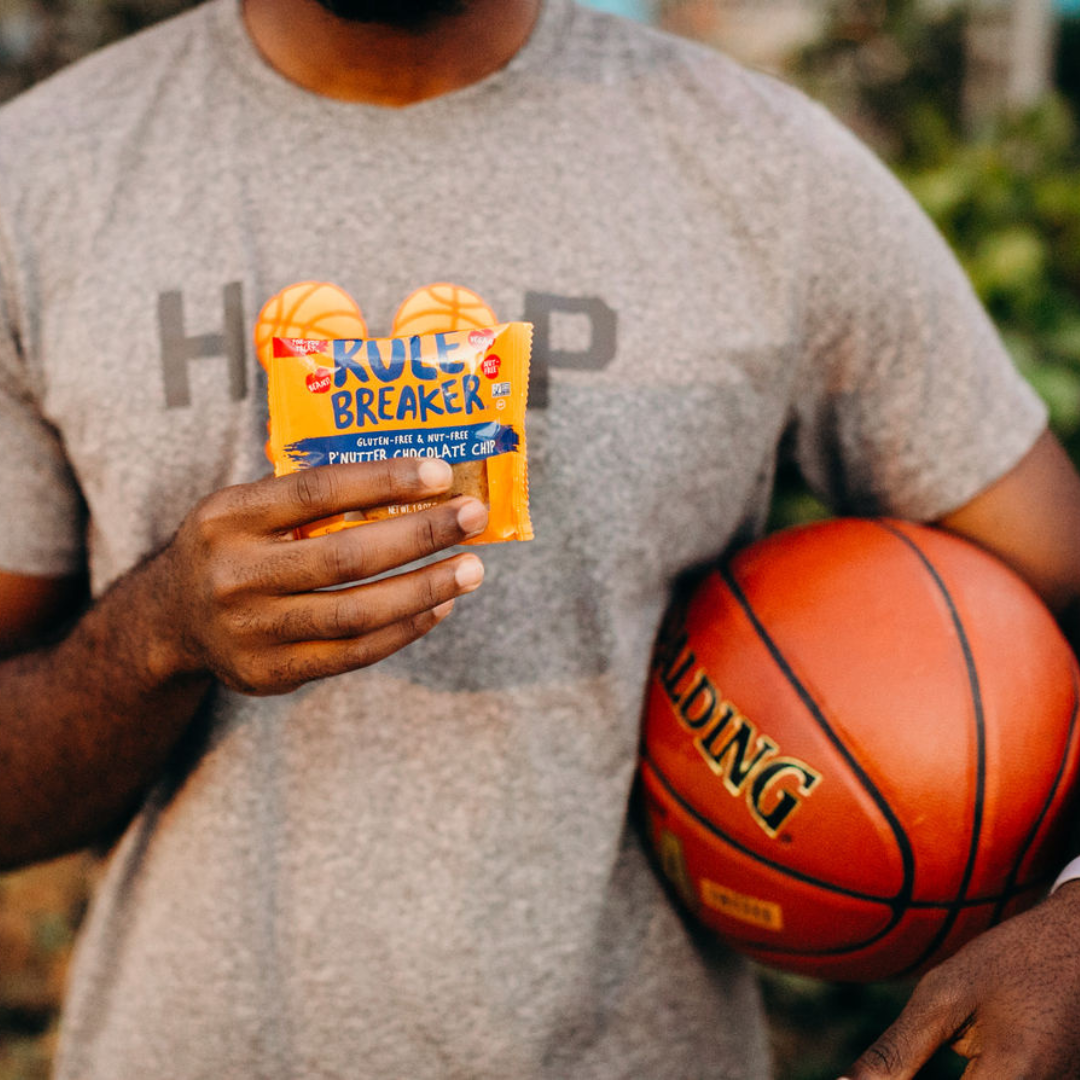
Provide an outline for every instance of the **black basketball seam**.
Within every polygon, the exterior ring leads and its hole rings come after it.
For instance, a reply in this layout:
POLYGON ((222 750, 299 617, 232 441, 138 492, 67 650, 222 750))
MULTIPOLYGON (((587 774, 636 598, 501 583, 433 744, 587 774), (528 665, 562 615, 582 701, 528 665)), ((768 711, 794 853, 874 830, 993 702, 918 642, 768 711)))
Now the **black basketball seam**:
POLYGON ((894 898, 861 892, 835 883, 819 879, 811 875, 778 862, 752 849, 733 837, 701 812, 680 793, 647 750, 643 750, 642 756, 668 793, 684 811, 710 832, 742 854, 761 864, 804 883, 857 900, 876 903, 891 908, 895 903, 894 898))
POLYGON ((914 856, 910 841, 899 820, 885 798, 833 729, 821 709, 796 674, 759 619, 727 566, 722 566, 719 573, 746 615, 755 631, 779 668, 815 721, 873 800, 892 831, 900 853, 902 865, 902 882, 896 894, 890 901, 897 913, 910 902, 914 884, 914 856))
POLYGON ((976 784, 969 852, 959 891, 950 901, 917 900, 911 895, 914 887, 914 860, 909 839, 884 797, 839 740, 823 714, 756 616, 746 597, 726 565, 720 568, 721 576, 780 669, 825 734, 878 805, 893 830, 905 866, 904 887, 892 898, 863 893, 818 879, 770 860, 731 838, 678 794, 652 758, 646 760, 674 800, 706 829, 754 861, 811 886, 854 899, 889 906, 894 914, 885 928, 866 940, 829 949, 800 949, 771 942, 740 938, 741 946, 759 953, 781 956, 839 956, 864 950, 892 931, 905 910, 942 911, 946 915, 933 940, 916 962, 890 978, 900 978, 918 969, 937 950, 950 933, 962 911, 994 904, 991 920, 997 922, 1007 902, 1044 884, 1039 878, 1017 886, 1024 854, 1043 824, 1062 783, 1080 716, 1080 689, 1075 668, 1071 670, 1075 697, 1064 752, 1045 804, 999 894, 980 897, 967 896, 977 863, 978 847, 985 816, 986 762, 985 713, 978 672, 968 637, 953 598, 934 564, 913 539, 883 520, 868 520, 903 542, 914 553, 935 584, 947 606, 965 662, 974 710, 977 755, 976 784))
POLYGON ((759 945, 741 938, 739 943, 747 948, 768 948, 772 951, 790 952, 794 955, 843 955, 851 951, 869 947, 890 933, 904 913, 890 899, 859 893, 828 882, 821 881, 773 861, 744 846, 702 815, 686 800, 679 794, 670 781, 651 757, 645 754, 644 759, 673 799, 692 817, 716 836, 753 860, 761 863, 783 874, 827 891, 844 895, 850 898, 879 904, 889 909, 891 915, 883 928, 864 940, 830 949, 809 952, 777 946, 771 943, 759 945))
POLYGON ((1074 695, 1074 701, 1069 723, 1069 728, 1057 772, 1040 813, 1020 849, 1017 859, 1004 884, 1003 895, 995 908, 992 919, 995 923, 1000 921, 1005 906, 1011 898, 1008 894, 1014 887, 1023 861, 1043 824, 1057 796, 1073 748, 1078 712, 1080 708, 1080 688, 1077 683, 1076 665, 1069 665, 1074 695))
POLYGON ((957 894, 938 931, 919 958, 901 975, 917 970, 944 942, 959 916, 974 873, 984 814, 986 771, 986 748, 985 717, 980 683, 969 641, 957 608, 947 587, 934 565, 914 540, 885 521, 876 520, 872 522, 903 542, 915 554, 934 582, 946 603, 963 655, 973 704, 976 742, 976 783, 968 857, 957 894))
MULTIPOLYGON (((863 900, 892 907, 896 902, 894 897, 865 893, 818 878, 768 858, 734 838, 699 810, 678 791, 643 744, 640 752, 641 758, 650 767, 669 794, 689 815, 707 830, 745 856, 772 869, 810 885, 857 900, 863 900)), ((967 908, 1008 902, 1019 895, 1050 882, 1048 877, 1045 881, 1036 879, 1018 886, 1014 884, 999 894, 979 895, 966 898, 961 906, 967 908)), ((955 899, 912 899, 907 902, 907 910, 947 909, 955 905, 955 899)))
MULTIPOLYGON (((882 935, 878 935, 871 939, 854 945, 839 946, 828 949, 802 949, 766 941, 754 941, 744 938, 739 938, 739 946, 760 954, 772 954, 778 956, 819 957, 844 957, 876 943, 882 935)), ((959 905, 959 910, 963 911, 1011 900, 1034 888, 1034 884, 1017 889, 1012 893, 1003 897, 969 898, 959 905)), ((925 901, 912 901, 907 910, 950 912, 957 909, 955 901, 940 903, 925 901)), ((900 979, 913 970, 909 967, 903 971, 882 976, 883 979, 900 979)), ((891 924, 886 933, 892 930, 891 924)), ((858 959, 852 955, 849 959, 858 959)))
MULTIPOLYGON (((895 898, 862 892, 825 880, 820 879, 769 858, 737 840, 706 816, 682 795, 643 744, 640 752, 642 760, 649 766, 669 795, 684 811, 708 831, 748 858, 782 874, 823 890, 857 900, 880 904, 889 907, 896 906, 895 898)), ((1009 902, 1015 897, 1049 882, 1033 881, 1012 887, 1002 893, 966 898, 960 906, 966 908, 1009 902)), ((905 910, 920 910, 949 909, 956 905, 955 899, 912 899, 907 902, 905 910)))
MULTIPOLYGON (((643 746, 640 755, 672 799, 691 817, 712 834, 745 856, 781 874, 817 888, 852 899, 878 904, 895 910, 894 899, 859 892, 809 875, 769 859, 735 839, 699 811, 679 793, 671 781, 643 746)), ((800 956, 841 956, 867 948, 891 932, 905 911, 953 911, 956 907, 955 900, 932 901, 911 899, 903 911, 896 912, 884 928, 865 940, 828 949, 802 949, 769 941, 758 941, 740 937, 739 947, 783 955, 800 956)), ((973 897, 964 901, 959 908, 967 909, 994 904, 1004 904, 1035 887, 1040 883, 1031 883, 999 896, 973 897)))

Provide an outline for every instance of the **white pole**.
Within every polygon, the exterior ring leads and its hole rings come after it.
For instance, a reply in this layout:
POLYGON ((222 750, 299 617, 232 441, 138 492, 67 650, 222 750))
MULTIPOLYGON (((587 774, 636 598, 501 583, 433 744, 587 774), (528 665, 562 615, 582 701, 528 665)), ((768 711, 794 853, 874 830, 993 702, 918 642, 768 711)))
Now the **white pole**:
POLYGON ((1006 97, 1009 106, 1021 108, 1031 105, 1051 88, 1056 23, 1051 0, 1012 0, 1011 53, 1006 97))

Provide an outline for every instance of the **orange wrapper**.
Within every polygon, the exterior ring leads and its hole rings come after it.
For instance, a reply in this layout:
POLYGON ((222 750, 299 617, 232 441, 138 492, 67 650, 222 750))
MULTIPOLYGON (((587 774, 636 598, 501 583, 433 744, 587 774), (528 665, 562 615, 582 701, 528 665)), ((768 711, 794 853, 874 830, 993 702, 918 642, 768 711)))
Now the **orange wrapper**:
POLYGON ((273 338, 269 361, 270 457, 278 477, 309 467, 404 457, 443 458, 454 468, 452 490, 433 500, 358 510, 316 522, 299 530, 301 536, 315 536, 375 520, 418 511, 460 494, 474 495, 489 507, 489 526, 468 544, 533 539, 529 510, 525 425, 532 325, 513 321, 485 328, 380 339, 273 338))

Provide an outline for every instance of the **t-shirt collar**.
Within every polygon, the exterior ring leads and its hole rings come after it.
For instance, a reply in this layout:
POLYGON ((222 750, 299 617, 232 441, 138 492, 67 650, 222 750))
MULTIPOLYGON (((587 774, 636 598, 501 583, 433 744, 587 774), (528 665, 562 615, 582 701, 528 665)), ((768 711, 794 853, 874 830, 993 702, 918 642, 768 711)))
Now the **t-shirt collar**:
POLYGON ((309 107, 319 110, 399 116, 436 111, 469 99, 501 91, 512 86, 526 74, 541 67, 557 53, 564 33, 573 14, 574 0, 541 0, 541 10, 529 38, 508 64, 478 81, 447 94, 398 108, 349 102, 325 97, 297 85, 276 71, 263 57, 249 36, 242 14, 242 0, 215 0, 212 18, 215 42, 226 54, 223 59, 249 87, 257 87, 260 98, 275 107, 288 111, 309 107))

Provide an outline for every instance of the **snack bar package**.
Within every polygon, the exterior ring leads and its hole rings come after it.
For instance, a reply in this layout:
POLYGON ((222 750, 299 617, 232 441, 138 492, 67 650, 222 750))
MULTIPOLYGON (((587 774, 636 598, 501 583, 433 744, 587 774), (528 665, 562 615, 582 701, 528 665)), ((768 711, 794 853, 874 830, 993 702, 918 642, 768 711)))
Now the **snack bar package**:
POLYGON ((379 339, 274 338, 269 368, 270 458, 279 477, 308 467, 403 457, 437 457, 448 461, 455 474, 451 490, 437 499, 352 512, 319 521, 299 531, 307 537, 423 509, 462 493, 478 497, 490 509, 487 529, 467 544, 533 539, 529 513, 525 425, 532 325, 513 321, 486 328, 379 339))

